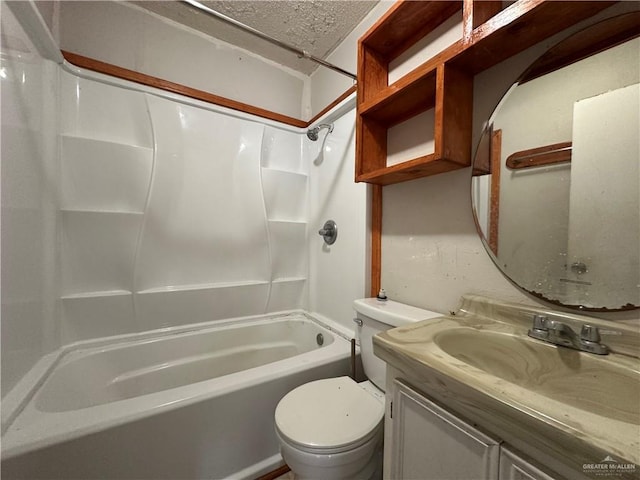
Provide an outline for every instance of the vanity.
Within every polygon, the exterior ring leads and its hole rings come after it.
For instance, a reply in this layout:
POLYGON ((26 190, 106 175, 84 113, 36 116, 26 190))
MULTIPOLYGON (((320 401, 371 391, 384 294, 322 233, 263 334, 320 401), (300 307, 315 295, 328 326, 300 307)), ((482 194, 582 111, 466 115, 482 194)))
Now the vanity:
POLYGON ((640 335, 634 327, 578 315, 546 311, 542 313, 577 332, 585 324, 599 328, 602 342, 612 351, 607 355, 599 355, 559 346, 529 337, 533 318, 541 309, 494 301, 476 296, 465 296, 460 310, 456 314, 383 332, 374 338, 374 353, 387 363, 385 443, 385 479, 434 479, 531 480, 600 478, 606 475, 615 478, 640 478, 640 360, 635 356, 640 348, 640 335))

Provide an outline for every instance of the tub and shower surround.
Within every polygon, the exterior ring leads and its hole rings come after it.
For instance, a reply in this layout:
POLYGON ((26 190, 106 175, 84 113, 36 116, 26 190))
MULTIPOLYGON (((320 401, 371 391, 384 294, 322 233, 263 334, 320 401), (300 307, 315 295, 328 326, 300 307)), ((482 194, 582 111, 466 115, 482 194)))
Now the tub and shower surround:
POLYGON ((289 390, 307 381, 349 373, 349 342, 305 313, 307 290, 308 148, 303 147, 304 132, 180 97, 139 88, 113 79, 75 76, 61 70, 59 140, 60 175, 59 254, 61 348, 42 359, 11 395, 12 412, 3 413, 3 478, 254 478, 281 465, 273 421, 275 405, 289 390), (272 313, 298 309, 298 313, 272 313))
POLYGON ((118 87, 61 72, 61 124, 60 141, 62 202, 61 215, 62 343, 235 317, 306 307, 307 257, 306 253, 308 169, 303 158, 303 136, 295 129, 257 122, 250 118, 201 103, 118 87))
POLYGON ((173 331, 130 335, 111 341, 98 340, 67 347, 60 353, 52 370, 34 389, 3 439, 2 477, 9 479, 80 479, 95 478, 119 480, 127 478, 152 479, 254 479, 282 465, 274 424, 274 410, 280 399, 296 386, 316 379, 347 374, 349 367, 349 342, 302 312, 221 321, 197 327, 174 327, 173 331))

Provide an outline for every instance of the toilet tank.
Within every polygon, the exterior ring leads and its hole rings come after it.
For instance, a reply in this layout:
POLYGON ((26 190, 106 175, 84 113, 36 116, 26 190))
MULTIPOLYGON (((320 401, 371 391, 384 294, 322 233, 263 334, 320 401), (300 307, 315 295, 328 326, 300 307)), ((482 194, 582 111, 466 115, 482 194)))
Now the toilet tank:
POLYGON ((370 381, 383 391, 385 390, 386 368, 386 363, 373 354, 373 336, 380 332, 396 327, 419 321, 444 316, 439 313, 410 306, 390 300, 381 301, 376 298, 366 298, 353 301, 353 307, 356 313, 357 327, 357 336, 360 341, 361 355, 364 371, 370 381))

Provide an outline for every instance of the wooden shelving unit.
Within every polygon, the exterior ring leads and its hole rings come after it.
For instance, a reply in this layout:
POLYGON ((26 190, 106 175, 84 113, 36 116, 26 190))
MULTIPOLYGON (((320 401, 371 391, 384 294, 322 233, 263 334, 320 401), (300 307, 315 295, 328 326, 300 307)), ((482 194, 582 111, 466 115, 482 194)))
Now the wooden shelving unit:
POLYGON ((356 134, 356 181, 382 185, 392 184, 470 166, 473 95, 473 76, 580 21, 587 18, 612 5, 616 1, 583 1, 519 0, 504 8, 501 1, 456 0, 448 1, 414 1, 405 0, 397 2, 358 42, 358 98, 356 134), (387 167, 387 133, 390 128, 430 109, 434 109, 434 153, 387 167), (390 85, 388 81, 390 62, 462 10, 462 38, 390 85))

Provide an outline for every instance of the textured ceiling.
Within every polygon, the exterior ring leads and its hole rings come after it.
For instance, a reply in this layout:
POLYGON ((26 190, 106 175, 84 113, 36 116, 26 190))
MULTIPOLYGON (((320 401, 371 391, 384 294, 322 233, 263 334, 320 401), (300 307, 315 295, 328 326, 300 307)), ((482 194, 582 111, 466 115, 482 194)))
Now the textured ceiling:
MULTIPOLYGON (((241 22, 279 40, 304 50, 319 58, 325 58, 351 31, 378 2, 378 0, 260 0, 256 1, 232 0, 200 1, 210 8, 241 22)), ((300 59, 294 54, 250 34, 246 33, 191 6, 177 1, 132 1, 136 5, 211 36, 245 49, 308 75, 316 68, 316 64, 306 59, 300 59)))

